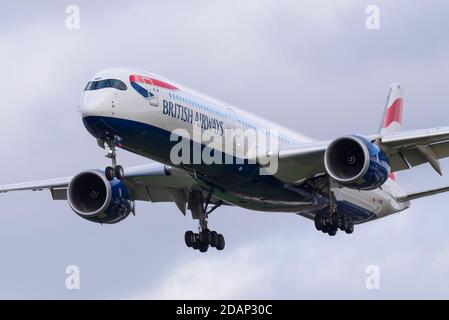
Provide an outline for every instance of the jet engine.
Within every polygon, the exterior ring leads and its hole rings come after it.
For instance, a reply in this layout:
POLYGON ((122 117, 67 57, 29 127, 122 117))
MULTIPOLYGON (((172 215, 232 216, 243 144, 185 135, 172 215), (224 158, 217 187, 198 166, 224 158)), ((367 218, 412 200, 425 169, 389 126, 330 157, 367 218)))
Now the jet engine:
POLYGON ((342 185, 352 189, 371 190, 378 188, 387 180, 390 172, 390 168, 387 156, 378 146, 366 138, 359 136, 346 136, 335 140, 327 147, 324 158, 325 168, 328 174, 336 181, 342 185))
POLYGON ((107 180, 103 172, 96 170, 92 170, 83 172, 75 176, 70 183, 67 190, 67 199, 73 211, 81 217, 92 222, 110 224, 119 222, 126 218, 132 212, 134 204, 130 196, 129 190, 123 182, 117 179, 110 181, 107 180))

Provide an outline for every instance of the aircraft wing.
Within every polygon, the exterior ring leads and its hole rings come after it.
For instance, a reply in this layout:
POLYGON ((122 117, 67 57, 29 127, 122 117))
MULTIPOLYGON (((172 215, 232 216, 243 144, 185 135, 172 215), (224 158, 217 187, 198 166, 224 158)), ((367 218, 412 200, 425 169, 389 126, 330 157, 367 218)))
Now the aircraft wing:
MULTIPOLYGON (((132 167, 125 169, 125 176, 122 180, 127 186, 133 196, 134 200, 138 200, 154 202, 174 202, 184 215, 185 213, 189 190, 196 185, 196 182, 187 174, 180 170, 157 163, 153 163, 147 165, 132 167)), ((4 185, 0 185, 0 193, 4 193, 12 191, 29 190, 37 191, 44 190, 49 190, 54 200, 67 200, 67 188, 73 176, 61 178, 51 179, 4 185)))
POLYGON ((385 136, 380 138, 381 146, 389 158, 391 168, 393 172, 409 169, 418 165, 429 162, 435 170, 441 175, 442 174, 439 159, 449 157, 449 126, 442 128, 437 128, 421 130, 399 132, 385 136))
POLYGON ((38 191, 46 189, 52 190, 50 189, 66 188, 70 182, 72 177, 64 177, 62 178, 50 179, 33 181, 20 183, 3 185, 0 185, 0 193, 4 193, 12 191, 30 190, 34 191, 38 191))
MULTIPOLYGON (((439 159, 449 157, 449 127, 442 127, 422 130, 402 131, 385 135, 378 135, 366 137, 373 141, 377 141, 388 157, 392 172, 409 169, 421 164, 428 163, 441 175, 441 170, 439 159)), ((278 171, 275 176, 285 182, 291 183, 300 182, 318 175, 325 174, 324 159, 324 154, 327 147, 332 141, 327 141, 323 142, 314 142, 300 145, 279 151, 279 160, 278 171)))
POLYGON ((275 175, 276 177, 285 182, 291 183, 300 182, 318 175, 325 173, 324 160, 324 154, 327 147, 332 141, 326 141, 324 142, 315 142, 303 144, 295 147, 290 147, 287 149, 280 149, 279 154, 278 169, 275 175))

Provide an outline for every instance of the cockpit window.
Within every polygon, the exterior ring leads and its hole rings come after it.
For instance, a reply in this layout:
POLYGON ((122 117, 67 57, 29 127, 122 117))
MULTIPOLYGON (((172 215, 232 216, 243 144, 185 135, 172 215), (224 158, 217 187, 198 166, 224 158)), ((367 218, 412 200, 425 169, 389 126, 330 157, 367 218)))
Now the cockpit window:
POLYGON ((112 89, 113 88, 114 88, 125 91, 127 88, 126 84, 122 81, 115 79, 111 79, 110 81, 112 89))
POLYGON ((87 85, 85 89, 85 91, 92 90, 96 90, 106 88, 113 88, 124 91, 128 89, 127 88, 126 84, 122 81, 117 79, 106 79, 104 80, 94 81, 90 81, 87 85))
POLYGON ((85 91, 90 90, 95 90, 96 86, 96 83, 98 82, 94 81, 90 81, 89 83, 88 81, 87 87, 86 85, 85 91))
POLYGON ((109 79, 105 80, 98 81, 96 84, 96 88, 95 89, 97 90, 105 88, 112 87, 109 79))

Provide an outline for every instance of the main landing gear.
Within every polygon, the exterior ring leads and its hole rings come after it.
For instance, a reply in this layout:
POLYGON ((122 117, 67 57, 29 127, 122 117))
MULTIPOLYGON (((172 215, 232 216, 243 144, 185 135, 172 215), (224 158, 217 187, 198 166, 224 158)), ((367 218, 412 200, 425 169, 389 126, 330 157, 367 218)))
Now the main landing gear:
POLYGON ((331 236, 335 236, 338 230, 344 231, 348 234, 353 233, 354 229, 354 224, 351 218, 339 213, 334 213, 329 217, 321 216, 317 214, 314 219, 316 230, 324 232, 322 233, 327 233, 331 236))
POLYGON ((314 220, 315 226, 317 230, 330 235, 331 236, 335 236, 339 229, 349 234, 353 233, 354 229, 354 224, 352 219, 346 215, 342 214, 337 211, 337 200, 340 196, 339 191, 339 187, 337 183, 330 178, 327 184, 328 194, 329 200, 328 215, 323 215, 315 214, 314 220))
POLYGON ((116 156, 117 158, 116 149, 116 143, 115 138, 107 138, 103 141, 103 145, 107 145, 108 149, 106 157, 111 159, 112 163, 112 166, 109 166, 105 168, 105 175, 108 180, 111 181, 115 178, 119 179, 120 180, 124 178, 124 170, 122 166, 121 165, 117 165, 116 156))
POLYGON ((208 229, 208 215, 221 206, 222 202, 218 202, 209 208, 211 197, 210 193, 206 199, 204 199, 201 191, 194 191, 190 193, 189 200, 189 209, 191 210, 193 218, 199 220, 199 232, 195 234, 192 230, 185 233, 185 242, 187 246, 203 253, 208 250, 209 246, 215 248, 220 251, 225 248, 225 240, 223 235, 208 229))
POLYGON ((187 246, 204 253, 207 251, 209 246, 216 248, 218 250, 223 250, 225 246, 225 240, 222 234, 219 234, 215 231, 211 231, 208 229, 204 229, 198 233, 194 233, 193 231, 187 231, 185 234, 185 242, 187 246))

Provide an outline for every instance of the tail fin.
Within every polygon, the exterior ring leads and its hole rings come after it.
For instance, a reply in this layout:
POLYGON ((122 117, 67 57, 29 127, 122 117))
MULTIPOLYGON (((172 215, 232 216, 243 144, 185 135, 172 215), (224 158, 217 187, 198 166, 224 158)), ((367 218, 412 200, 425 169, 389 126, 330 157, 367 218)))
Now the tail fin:
POLYGON ((397 83, 391 84, 389 94, 387 100, 386 108, 380 132, 381 136, 395 132, 401 130, 402 124, 403 100, 403 89, 401 85, 397 83))
MULTIPOLYGON (((382 124, 380 131, 381 136, 387 135, 401 130, 402 126, 403 102, 403 89, 401 85, 397 83, 391 84, 389 94, 387 100, 386 107, 382 124)), ((389 178, 396 181, 396 173, 390 173, 389 178)))

